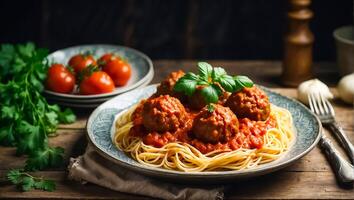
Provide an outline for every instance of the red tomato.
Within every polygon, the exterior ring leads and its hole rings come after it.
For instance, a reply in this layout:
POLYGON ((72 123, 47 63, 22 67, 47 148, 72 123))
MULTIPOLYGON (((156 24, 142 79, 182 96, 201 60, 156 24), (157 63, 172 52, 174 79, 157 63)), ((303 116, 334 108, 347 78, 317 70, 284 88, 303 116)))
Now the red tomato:
POLYGON ((74 70, 76 74, 77 74, 83 70, 85 68, 91 65, 97 65, 97 64, 93 56, 91 55, 82 54, 78 54, 74 56, 69 60, 69 66, 73 67, 74 70))
POLYGON ((98 63, 98 64, 102 66, 106 64, 109 60, 118 58, 119 57, 115 56, 111 53, 107 53, 103 55, 99 58, 98 63))
POLYGON ((80 93, 84 95, 86 95, 99 94, 112 92, 115 88, 114 83, 108 74, 104 72, 100 71, 95 71, 97 72, 93 72, 91 75, 84 77, 84 78, 80 84, 80 93))
POLYGON ((104 54, 100 59, 100 60, 102 64, 102 70, 104 71, 111 77, 114 82, 116 86, 124 86, 128 81, 131 76, 131 66, 124 60, 119 57, 115 56, 111 54, 104 54))
POLYGON ((64 65, 60 64, 53 64, 48 70, 46 84, 46 88, 52 91, 62 93, 70 93, 73 91, 75 84, 75 77, 64 65))

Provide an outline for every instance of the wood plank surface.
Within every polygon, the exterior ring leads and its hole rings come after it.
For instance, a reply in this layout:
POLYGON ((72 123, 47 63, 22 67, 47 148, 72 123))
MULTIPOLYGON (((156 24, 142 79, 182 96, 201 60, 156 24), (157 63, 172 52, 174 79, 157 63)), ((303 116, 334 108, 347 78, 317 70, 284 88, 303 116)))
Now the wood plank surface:
MULTIPOLYGON (((249 180, 231 184, 226 187, 226 199, 326 199, 330 198, 337 199, 349 199, 353 198, 353 193, 352 189, 343 189, 338 187, 333 179, 333 174, 330 172, 288 172, 281 171, 249 180)), ((37 198, 66 199, 78 199, 82 198, 87 199, 141 199, 141 196, 131 195, 113 191, 91 184, 82 185, 77 182, 66 180, 66 172, 41 172, 39 174, 55 180, 57 184, 57 189, 52 192, 33 191, 22 193, 24 192, 19 192, 11 185, 0 183, 1 191, 0 197, 17 199, 18 198, 24 198, 28 199, 37 198)))
MULTIPOLYGON (((226 199, 343 199, 354 199, 354 191, 352 186, 346 186, 338 185, 327 160, 319 147, 315 147, 310 153, 292 165, 286 168, 274 173, 245 181, 231 184, 226 186, 226 199)), ((65 148, 65 161, 63 165, 54 169, 47 169, 46 171, 36 172, 37 175, 47 177, 57 181, 57 189, 53 192, 34 191, 26 192, 19 192, 14 185, 10 184, 5 178, 6 170, 15 168, 22 167, 26 157, 15 157, 15 148, 7 147, 0 147, 0 198, 19 199, 83 199, 148 199, 144 197, 112 191, 90 183, 83 185, 74 181, 67 180, 67 176, 66 167, 70 157, 75 157, 83 153, 87 142, 85 133, 85 128, 87 119, 92 110, 75 110, 78 116, 78 120, 74 123, 69 125, 60 125, 57 134, 58 136, 50 138, 50 144, 56 146, 60 146, 65 148)), ((272 87, 277 86, 271 89, 289 97, 296 97, 296 89, 286 88, 279 88, 279 84, 271 79, 272 76, 275 80, 280 71, 280 63, 271 61, 267 62, 253 61, 234 62, 226 61, 214 61, 213 64, 224 67, 231 73, 245 74, 250 76, 255 82, 272 87), (254 67, 252 71, 251 66, 254 67)), ((334 100, 334 103, 337 119, 347 133, 352 142, 354 142, 354 110, 352 106, 345 105, 338 100, 334 100)), ((171 71, 181 68, 187 71, 193 68, 195 61, 166 61, 155 62, 155 76, 153 83, 159 82, 171 71)), ((331 72, 331 68, 322 67, 331 65, 317 65, 321 67, 317 72, 323 77, 330 76, 331 72)), ((339 147, 337 141, 326 129, 325 134, 332 140, 340 152, 345 155, 341 147, 339 147)), ((331 90, 336 94, 335 89, 331 90)))

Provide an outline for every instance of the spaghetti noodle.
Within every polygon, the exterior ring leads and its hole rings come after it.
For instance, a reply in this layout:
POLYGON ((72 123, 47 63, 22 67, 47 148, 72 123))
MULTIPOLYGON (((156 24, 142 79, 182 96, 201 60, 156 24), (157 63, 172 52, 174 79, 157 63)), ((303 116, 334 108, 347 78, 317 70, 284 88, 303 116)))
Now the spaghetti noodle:
POLYGON ((137 106, 133 106, 118 117, 115 123, 115 129, 114 144, 121 150, 129 154, 140 163, 148 166, 188 172, 212 171, 219 170, 237 170, 253 168, 258 165, 268 163, 277 159, 287 151, 288 151, 295 136, 294 131, 291 113, 286 109, 271 104, 270 118, 274 119, 275 125, 266 131, 262 138, 262 146, 259 148, 247 148, 243 147, 233 150, 218 149, 207 153, 203 153, 194 146, 186 142, 177 141, 173 142, 169 142, 161 147, 155 147, 144 143, 142 138, 130 135, 130 131, 134 126, 132 116, 137 106))

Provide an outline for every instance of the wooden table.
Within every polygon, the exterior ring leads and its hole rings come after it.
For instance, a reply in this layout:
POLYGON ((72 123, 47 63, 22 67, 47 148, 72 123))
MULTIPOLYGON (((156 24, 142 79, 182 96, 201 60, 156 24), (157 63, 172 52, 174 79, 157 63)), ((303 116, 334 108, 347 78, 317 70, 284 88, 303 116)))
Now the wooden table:
MULTIPOLYGON (((231 199, 311 199, 316 198, 350 199, 354 198, 354 191, 351 186, 341 186, 337 184, 334 176, 328 163, 318 146, 314 150, 293 165, 277 172, 267 175, 242 182, 232 184, 230 188, 226 190, 225 197, 231 199)), ((7 170, 24 166, 25 157, 15 157, 15 149, 8 147, 0 147, 0 198, 9 198, 16 199, 25 198, 32 199, 37 198, 70 199, 77 199, 81 198, 88 199, 146 199, 142 197, 113 191, 92 184, 82 185, 78 182, 67 180, 66 166, 70 157, 75 157, 83 153, 85 147, 87 142, 85 138, 85 124, 91 110, 76 110, 79 119, 74 124, 66 125, 61 125, 57 131, 59 136, 50 139, 51 144, 57 146, 61 146, 65 148, 65 163, 62 167, 35 173, 52 179, 57 181, 57 189, 53 192, 46 192, 37 190, 28 192, 20 192, 4 178, 7 170)), ((281 71, 281 66, 280 62, 274 61, 245 61, 241 62, 229 61, 210 61, 215 66, 221 66, 231 73, 248 75, 257 83, 271 87, 276 91, 291 97, 296 97, 296 90, 289 88, 282 88, 278 81, 278 78, 281 71)), ((195 69, 195 61, 178 61, 160 60, 154 62, 155 72, 155 76, 153 83, 159 82, 171 71, 181 68, 187 71, 191 69, 195 69)), ((337 114, 337 118, 344 128, 352 142, 354 142, 354 111, 352 107, 343 104, 335 100, 335 109, 337 114)), ((338 80, 338 76, 335 72, 335 65, 330 63, 316 63, 315 71, 317 76, 332 86, 338 80)), ((326 134, 337 144, 337 143, 326 130, 326 134)))

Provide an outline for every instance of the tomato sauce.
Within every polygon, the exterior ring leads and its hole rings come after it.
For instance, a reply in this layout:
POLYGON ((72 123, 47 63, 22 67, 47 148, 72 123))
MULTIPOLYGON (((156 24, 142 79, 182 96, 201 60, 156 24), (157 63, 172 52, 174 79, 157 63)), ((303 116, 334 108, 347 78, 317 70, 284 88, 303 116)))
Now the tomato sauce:
POLYGON ((214 144, 210 143, 206 143, 194 137, 191 131, 194 117, 197 115, 195 113, 188 111, 188 119, 186 122, 184 127, 180 128, 173 132, 165 132, 161 133, 157 132, 150 132, 145 129, 142 123, 142 110, 139 105, 137 109, 133 115, 133 119, 134 127, 130 131, 129 135, 136 137, 141 137, 144 143, 156 147, 161 147, 168 143, 177 141, 187 143, 195 147, 201 152, 205 154, 211 152, 215 150, 227 151, 234 150, 241 148, 241 147, 250 149, 261 148, 263 145, 263 140, 262 138, 267 131, 268 130, 276 127, 276 121, 274 116, 270 115, 267 120, 263 121, 254 121, 247 118, 239 119, 239 129, 238 133, 231 137, 227 142, 223 143, 218 142, 214 144))

